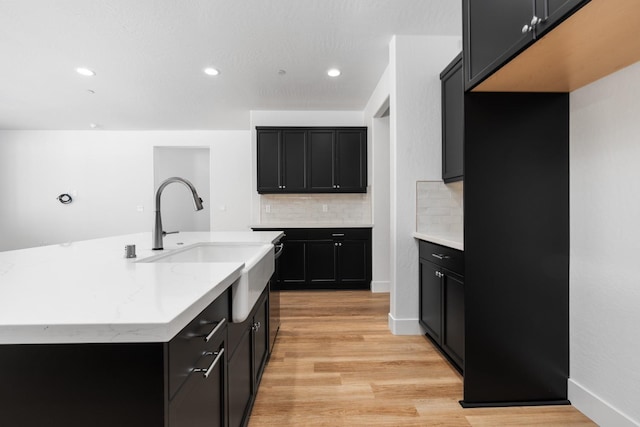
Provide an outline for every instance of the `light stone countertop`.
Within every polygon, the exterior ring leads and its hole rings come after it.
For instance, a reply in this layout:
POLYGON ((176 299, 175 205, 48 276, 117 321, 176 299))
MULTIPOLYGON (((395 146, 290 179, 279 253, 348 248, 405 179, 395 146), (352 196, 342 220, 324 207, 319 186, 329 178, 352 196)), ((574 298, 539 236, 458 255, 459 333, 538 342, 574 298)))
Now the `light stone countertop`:
POLYGON ((414 238, 438 244, 463 251, 464 251, 464 244, 462 236, 455 236, 451 235, 447 236, 442 235, 435 235, 416 232, 413 232, 413 236, 414 238))
MULTIPOLYGON (((159 253, 151 250, 152 243, 151 232, 127 235, 12 251, 0 252, 0 344, 72 343, 143 342, 167 342, 240 277, 244 263, 136 263, 140 260, 159 253), (124 259, 124 246, 128 244, 136 244, 138 258, 124 259)), ((200 242, 255 242, 272 244, 282 236, 280 232, 241 231, 237 232, 184 232, 165 236, 164 241, 165 252, 200 242)))
POLYGON ((304 228, 373 228, 373 224, 369 223, 346 223, 321 223, 316 222, 312 223, 267 223, 250 225, 252 229, 281 229, 304 228))

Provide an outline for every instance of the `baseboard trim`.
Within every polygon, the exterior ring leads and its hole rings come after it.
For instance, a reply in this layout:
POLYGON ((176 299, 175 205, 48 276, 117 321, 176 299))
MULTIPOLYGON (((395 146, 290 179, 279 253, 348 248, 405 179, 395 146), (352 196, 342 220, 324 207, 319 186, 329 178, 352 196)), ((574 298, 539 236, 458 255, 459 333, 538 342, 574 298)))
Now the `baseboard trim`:
POLYGON ((390 293, 390 282, 388 281, 372 281, 371 284, 371 292, 374 293, 390 293))
POLYGON ((483 408, 506 407, 534 406, 546 406, 569 405, 572 403, 568 400, 561 400, 539 401, 517 401, 511 402, 512 401, 497 402, 467 402, 462 400, 458 403, 464 408, 483 408))
POLYGON ((633 427, 640 425, 640 420, 635 421, 626 415, 574 380, 568 379, 568 396, 574 407, 584 414, 597 424, 602 426, 633 427))
POLYGON ((420 326, 417 318, 413 319, 397 319, 393 317, 390 312, 388 315, 389 328, 393 335, 423 335, 424 333, 420 326))

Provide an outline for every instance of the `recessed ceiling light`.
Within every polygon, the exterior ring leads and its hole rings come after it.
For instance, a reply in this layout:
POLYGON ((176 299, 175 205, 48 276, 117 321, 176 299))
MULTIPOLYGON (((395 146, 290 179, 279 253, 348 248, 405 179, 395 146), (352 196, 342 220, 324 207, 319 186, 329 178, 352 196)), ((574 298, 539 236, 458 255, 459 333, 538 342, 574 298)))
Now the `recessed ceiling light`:
POLYGON ((286 74, 286 70, 282 69, 280 69, 279 71, 278 69, 278 74, 281 75, 281 76, 286 74))
POLYGON ((89 126, 91 127, 89 128, 96 129, 100 126, 99 125, 95 123, 91 123, 89 126))
POLYGON ((341 71, 339 69, 333 68, 327 71, 328 76, 333 77, 337 77, 341 75, 341 71))
POLYGON ((220 72, 218 69, 210 67, 208 67, 204 69, 204 73, 211 76, 216 76, 220 74, 220 72))
POLYGON ((76 72, 84 76, 95 76, 96 73, 93 71, 87 68, 81 67, 77 68, 76 67, 76 72))
POLYGON ((95 91, 90 89, 89 90, 88 88, 87 93, 91 94, 95 94, 95 91))

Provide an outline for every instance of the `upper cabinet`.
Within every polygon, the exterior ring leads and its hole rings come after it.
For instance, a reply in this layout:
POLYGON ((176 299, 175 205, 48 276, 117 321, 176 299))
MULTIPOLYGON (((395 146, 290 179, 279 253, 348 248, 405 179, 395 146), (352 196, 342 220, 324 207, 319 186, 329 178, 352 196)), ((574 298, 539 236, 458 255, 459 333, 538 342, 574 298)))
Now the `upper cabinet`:
POLYGON ((339 128, 319 127, 302 128, 290 127, 275 128, 271 127, 257 127, 257 161, 258 193, 365 193, 367 185, 367 133, 365 127, 343 127, 339 128))
POLYGON ((462 54, 460 54, 447 66, 440 75, 441 82, 442 104, 442 178, 445 183, 463 180, 464 175, 463 161, 464 129, 464 83, 462 65, 462 54))
POLYGON ((463 28, 465 89, 481 92, 571 92, 592 82, 640 60, 640 39, 637 35, 637 18, 640 14, 640 2, 636 0, 463 0, 463 28))
POLYGON ((305 190, 307 180, 305 162, 307 155, 306 132, 297 130, 263 129, 257 130, 258 138, 257 152, 258 160, 258 192, 269 192, 288 191, 293 192, 305 190))
POLYGON ((534 32, 524 28, 529 26, 534 15, 532 0, 463 0, 463 39, 465 56, 464 60, 465 76, 465 84, 467 88, 474 86, 532 42, 534 38, 534 32))

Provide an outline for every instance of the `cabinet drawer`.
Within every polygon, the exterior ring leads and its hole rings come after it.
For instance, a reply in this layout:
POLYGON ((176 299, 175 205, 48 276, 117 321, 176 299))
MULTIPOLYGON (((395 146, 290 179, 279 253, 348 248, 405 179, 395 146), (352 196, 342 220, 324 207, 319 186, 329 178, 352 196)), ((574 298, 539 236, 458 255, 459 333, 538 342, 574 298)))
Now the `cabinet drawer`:
POLYGON ((329 229, 320 228, 316 229, 308 229, 308 240, 340 240, 344 239, 355 240, 365 240, 370 238, 370 234, 371 232, 369 228, 343 228, 329 229))
POLYGON ((197 362, 206 351, 216 351, 215 344, 216 339, 212 337, 207 341, 206 339, 217 326, 222 325, 218 330, 223 329, 230 318, 230 289, 228 289, 212 303, 170 341, 168 346, 169 358, 169 398, 172 398, 188 377, 197 362))
POLYGON ((419 245, 419 254, 420 258, 433 263, 437 265, 464 276, 464 252, 444 246, 420 240, 419 245))

